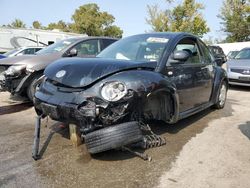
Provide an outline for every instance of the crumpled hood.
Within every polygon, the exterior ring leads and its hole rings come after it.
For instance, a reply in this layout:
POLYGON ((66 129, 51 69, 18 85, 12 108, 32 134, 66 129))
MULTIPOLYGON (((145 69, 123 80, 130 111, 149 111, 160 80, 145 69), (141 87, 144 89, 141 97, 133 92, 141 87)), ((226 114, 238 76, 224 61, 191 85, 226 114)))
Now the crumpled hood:
POLYGON ((51 64, 45 69, 44 73, 46 77, 52 80, 69 87, 83 87, 88 85, 108 75, 113 74, 120 71, 131 69, 142 68, 146 68, 154 70, 157 64, 156 62, 147 62, 149 63, 141 62, 135 62, 123 60, 117 60, 97 58, 65 58, 58 60, 51 64))
POLYGON ((233 60, 229 60, 227 63, 228 68, 250 68, 250 59, 231 59, 233 60))
POLYGON ((8 65, 19 64, 23 64, 36 71, 45 69, 46 66, 61 57, 61 53, 52 53, 50 54, 30 55, 17 56, 13 57, 5 58, 0 60, 0 65, 8 65))

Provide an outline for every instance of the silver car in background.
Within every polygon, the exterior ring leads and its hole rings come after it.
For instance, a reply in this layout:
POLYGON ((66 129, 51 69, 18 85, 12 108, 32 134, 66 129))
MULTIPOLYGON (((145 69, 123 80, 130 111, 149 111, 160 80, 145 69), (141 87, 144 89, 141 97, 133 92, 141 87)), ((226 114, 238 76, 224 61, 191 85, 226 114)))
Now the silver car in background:
POLYGON ((3 55, 7 57, 11 57, 23 55, 32 55, 39 51, 40 50, 44 48, 44 46, 38 46, 36 47, 23 47, 17 48, 3 54, 3 55))
POLYGON ((235 58, 228 61, 227 62, 227 71, 229 80, 229 84, 233 85, 250 86, 250 47, 249 47, 242 49, 235 57, 235 58))

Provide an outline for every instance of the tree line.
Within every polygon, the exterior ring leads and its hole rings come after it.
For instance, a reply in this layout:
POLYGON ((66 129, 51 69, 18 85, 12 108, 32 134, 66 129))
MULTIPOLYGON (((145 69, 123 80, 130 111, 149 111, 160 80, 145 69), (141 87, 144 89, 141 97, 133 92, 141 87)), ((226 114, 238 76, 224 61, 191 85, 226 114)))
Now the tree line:
MULTIPOLYGON (((147 6, 148 16, 146 19, 147 23, 151 26, 153 31, 162 31, 183 32, 187 32, 192 33, 201 37, 210 31, 205 19, 202 17, 201 11, 205 8, 202 3, 198 3, 194 0, 183 0, 181 4, 179 4, 171 9, 161 10, 157 4, 149 6, 147 6)), ((223 4, 217 17, 221 20, 221 31, 225 32, 226 36, 227 36, 225 40, 220 42, 235 42, 250 41, 250 0, 224 0, 223 4)), ((175 2, 175 0, 166 0, 166 3, 169 5, 175 2)))
MULTIPOLYGON (((32 27, 36 29, 40 29, 49 30, 58 29, 65 32, 72 32, 82 34, 86 34, 90 36, 107 36, 121 38, 123 32, 120 27, 114 25, 115 17, 107 12, 102 12, 97 4, 91 3, 90 4, 86 4, 81 6, 77 9, 75 11, 71 18, 73 22, 71 23, 67 23, 62 20, 61 20, 56 23, 50 23, 46 26, 43 26, 42 23, 37 20, 32 22, 32 27)), ((6 27, 17 28, 26 28, 26 27, 25 23, 21 20, 16 18, 13 22, 7 25, 2 25, 6 27)))
MULTIPOLYGON (((166 0, 166 5, 172 8, 161 10, 157 4, 153 5, 147 5, 147 10, 148 16, 145 21, 151 26, 152 31, 159 32, 165 32, 169 31, 174 32, 188 32, 201 37, 210 31, 210 30, 201 12, 206 7, 201 3, 199 3, 194 0, 182 0, 182 2, 175 6, 169 6, 174 4, 176 0, 166 0)), ((73 23, 65 23, 62 19, 56 23, 50 23, 46 26, 44 26, 38 21, 33 21, 33 28, 38 29, 45 29, 49 30, 58 29, 65 32, 73 32, 82 34, 86 34, 90 36, 101 36, 122 37, 123 30, 114 24, 115 20, 115 17, 107 12, 102 12, 97 4, 93 3, 81 5, 78 9, 77 8, 71 18, 73 23)), ((225 32, 227 37, 223 42, 235 42, 250 41, 250 0, 224 0, 223 4, 217 17, 221 20, 221 31, 225 32)), ((9 27, 20 28, 24 28, 27 26, 19 19, 15 19, 13 22, 7 25, 9 27)))

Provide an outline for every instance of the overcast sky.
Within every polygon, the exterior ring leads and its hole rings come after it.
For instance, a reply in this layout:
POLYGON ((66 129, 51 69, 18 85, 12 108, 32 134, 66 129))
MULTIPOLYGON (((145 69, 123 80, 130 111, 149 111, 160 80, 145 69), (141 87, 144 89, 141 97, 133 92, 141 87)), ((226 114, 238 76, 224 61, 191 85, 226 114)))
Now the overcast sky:
MULTIPOLYGON (((15 18, 18 18, 25 22, 26 26, 32 26, 32 22, 35 20, 39 20, 44 26, 52 22, 56 22, 60 20, 63 20, 67 22, 71 22, 71 17, 75 10, 80 6, 87 3, 96 3, 100 7, 101 11, 106 11, 113 15, 116 19, 115 24, 119 26, 124 32, 123 36, 127 36, 135 34, 142 33, 146 31, 150 31, 150 26, 146 23, 145 19, 147 16, 147 5, 152 5, 155 3, 159 4, 162 9, 167 8, 166 0, 128 0, 124 1, 112 0, 95 0, 91 1, 81 0, 0 0, 0 25, 11 23, 15 18)), ((220 8, 222 4, 222 0, 197 0, 198 2, 202 2, 206 7, 203 13, 204 17, 207 21, 207 23, 210 28, 211 32, 206 35, 206 38, 211 35, 214 38, 223 38, 223 34, 220 30, 220 21, 217 17, 220 8)), ((176 2, 181 2, 181 0, 177 0, 176 2)))

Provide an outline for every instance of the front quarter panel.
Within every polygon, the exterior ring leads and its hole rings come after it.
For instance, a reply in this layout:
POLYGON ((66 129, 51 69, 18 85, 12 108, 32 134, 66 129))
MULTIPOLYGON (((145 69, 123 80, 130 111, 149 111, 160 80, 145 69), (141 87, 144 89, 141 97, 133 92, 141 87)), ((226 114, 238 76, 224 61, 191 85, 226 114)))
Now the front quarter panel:
POLYGON ((225 70, 221 67, 217 66, 213 67, 215 68, 215 75, 213 87, 213 92, 211 98, 210 102, 211 101, 214 105, 217 101, 216 102, 217 98, 217 97, 221 83, 223 82, 221 81, 225 81, 227 85, 228 88, 228 79, 226 70, 225 70))
POLYGON ((130 70, 128 71, 124 71, 113 75, 104 79, 95 86, 96 90, 99 94, 101 96, 100 92, 102 87, 105 83, 115 81, 119 81, 126 84, 128 91, 132 91, 133 99, 130 103, 134 103, 135 109, 137 109, 139 113, 143 113, 142 111, 147 108, 150 100, 154 103, 149 105, 155 105, 155 109, 159 110, 159 112, 155 112, 155 119, 162 120, 169 123, 173 123, 177 121, 178 117, 178 108, 179 110, 177 91, 176 93, 175 85, 172 84, 167 77, 165 77, 161 74, 153 71, 143 70, 130 70), (169 112, 165 109, 168 109, 171 108, 171 112, 169 112), (171 105, 169 102, 171 99, 171 105), (157 99, 157 101, 154 100, 157 99))

